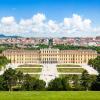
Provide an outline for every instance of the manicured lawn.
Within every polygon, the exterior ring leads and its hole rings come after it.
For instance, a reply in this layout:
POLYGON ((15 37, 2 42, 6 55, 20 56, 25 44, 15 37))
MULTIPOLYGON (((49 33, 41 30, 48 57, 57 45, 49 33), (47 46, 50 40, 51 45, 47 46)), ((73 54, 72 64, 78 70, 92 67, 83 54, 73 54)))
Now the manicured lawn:
POLYGON ((29 74, 30 76, 35 78, 39 79, 40 75, 38 74, 29 74))
MULTIPOLYGON (((71 74, 68 75, 64 74, 59 74, 60 79, 61 78, 66 77, 72 77, 74 74, 69 75, 71 74)), ((82 76, 80 75, 76 75, 80 78, 82 76)))
POLYGON ((72 73, 73 72, 77 73, 81 73, 85 70, 82 68, 57 68, 58 72, 64 72, 62 73, 71 72, 72 73))
POLYGON ((44 67, 41 65, 34 65, 27 64, 18 66, 19 67, 44 67))
POLYGON ((32 73, 33 71, 33 73, 37 72, 41 72, 42 68, 19 68, 15 69, 18 71, 22 71, 24 73, 32 73))
POLYGON ((67 64, 69 65, 65 64, 61 64, 63 65, 57 65, 57 67, 82 67, 79 65, 73 65, 67 64))
POLYGON ((71 91, 70 92, 68 91, 64 91, 58 92, 52 91, 54 92, 50 91, 28 91, 30 92, 26 91, 28 92, 0 92, 0 100, 100 100, 100 92, 94 92, 90 91, 92 92, 88 91, 89 92, 85 91, 80 91, 82 92, 75 91, 77 92, 73 91, 75 92, 71 91))

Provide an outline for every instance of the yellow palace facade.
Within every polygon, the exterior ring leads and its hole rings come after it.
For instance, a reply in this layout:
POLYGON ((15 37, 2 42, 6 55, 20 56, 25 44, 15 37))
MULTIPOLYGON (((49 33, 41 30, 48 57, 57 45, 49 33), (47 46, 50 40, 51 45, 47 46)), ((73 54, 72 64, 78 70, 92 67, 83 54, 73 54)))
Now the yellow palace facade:
POLYGON ((17 49, 19 50, 7 50, 3 51, 3 53, 2 54, 7 57, 7 58, 11 60, 11 63, 22 64, 27 64, 42 63, 73 63, 77 64, 88 63, 89 58, 90 59, 93 59, 97 57, 97 52, 93 50, 61 50, 57 49, 47 48, 48 49, 32 50, 25 50, 19 49, 21 50, 17 49))

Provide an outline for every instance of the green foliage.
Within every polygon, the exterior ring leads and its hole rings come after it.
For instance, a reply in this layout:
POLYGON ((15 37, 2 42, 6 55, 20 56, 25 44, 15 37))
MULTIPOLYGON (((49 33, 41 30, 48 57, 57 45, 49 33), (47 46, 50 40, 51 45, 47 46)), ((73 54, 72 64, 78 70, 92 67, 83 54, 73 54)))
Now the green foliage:
MULTIPOLYGON (((53 45, 52 42, 52 38, 51 40, 50 38, 49 43, 48 45, 42 44, 37 44, 36 47, 31 46, 33 45, 28 44, 27 46, 28 47, 24 49, 33 50, 37 50, 45 48, 49 48, 50 44, 52 47, 53 48, 57 48, 61 50, 72 50, 85 49, 89 49, 96 50, 100 55, 100 46, 96 47, 98 46, 86 46, 88 47, 84 46, 78 46, 70 45, 66 45, 60 44, 62 45, 58 44, 60 45, 53 45)), ((0 52, 1 52, 8 49, 14 49, 14 46, 11 44, 0 44, 0 52)), ((21 48, 16 45, 18 44, 15 44, 15 48, 16 48, 20 49, 21 48)))
POLYGON ((77 91, 82 90, 80 83, 80 77, 77 75, 73 75, 71 80, 72 82, 72 88, 71 86, 72 90, 73 90, 77 91))
MULTIPOLYGON (((84 71, 82 74, 82 76, 75 75, 71 75, 60 78, 55 78, 55 79, 50 81, 48 85, 47 90, 54 91, 64 91, 62 90, 67 91, 72 90, 76 91, 83 90, 91 90, 89 89, 95 90, 99 90, 100 84, 100 75, 98 76, 97 77, 92 75, 92 76, 87 73, 87 71, 84 71)), ((10 68, 6 70, 3 75, 0 76, 0 90, 5 91, 3 90, 9 91, 7 90, 11 91, 14 90, 18 91, 16 90, 32 91, 36 90, 38 91, 42 90, 46 90, 45 85, 47 84, 42 80, 40 80, 32 77, 28 74, 23 75, 23 73, 19 71, 18 73, 16 70, 10 68)))
POLYGON ((62 91, 63 89, 62 79, 60 78, 54 78, 56 79, 52 80, 51 81, 48 85, 48 90, 57 91, 62 91))
POLYGON ((10 63, 10 59, 9 61, 5 56, 0 56, 0 68, 5 66, 6 64, 10 63))
POLYGON ((90 59, 88 63, 90 65, 96 69, 97 69, 100 74, 100 56, 98 56, 98 57, 94 59, 90 59))
POLYGON ((39 44, 35 46, 38 46, 38 49, 49 48, 49 46, 44 44, 39 44))
POLYGON ((36 79, 36 81, 35 85, 34 90, 39 90, 37 91, 41 90, 45 90, 45 87, 46 83, 42 80, 36 79))
POLYGON ((27 90, 25 91, 33 90, 33 89, 35 85, 36 79, 35 78, 31 78, 31 76, 27 74, 24 76, 24 80, 22 86, 22 90, 27 90))
POLYGON ((92 82, 91 90, 100 91, 100 74, 99 74, 96 79, 96 80, 92 82))
POLYGON ((66 45, 60 44, 62 45, 54 45, 51 47, 56 48, 57 48, 61 50, 72 50, 85 49, 89 49, 96 50, 100 55, 100 46, 86 46, 88 47, 84 46, 78 46, 70 45, 66 45))
POLYGON ((2 51, 9 49, 10 49, 14 46, 11 44, 0 44, 0 53, 2 53, 2 51))
POLYGON ((35 79, 37 78, 33 78, 29 75, 27 73, 24 77, 24 80, 22 86, 22 90, 32 91, 33 90, 45 90, 45 86, 46 84, 43 80, 35 79))
POLYGON ((9 90, 7 84, 7 83, 2 75, 0 77, 0 90, 5 91, 9 90))
POLYGON ((34 78, 27 74, 25 75, 23 75, 23 73, 19 71, 18 72, 15 70, 10 68, 6 70, 2 76, 0 76, 0 90, 10 90, 8 91, 17 90, 24 90, 28 91, 37 90, 45 90, 45 87, 46 83, 42 80, 41 80, 34 78))
POLYGON ((3 76, 6 82, 7 82, 7 86, 8 86, 10 92, 12 89, 12 87, 16 85, 17 78, 16 73, 16 71, 10 68, 4 72, 3 76))
POLYGON ((48 85, 48 90, 53 91, 61 91, 65 90, 63 91, 67 90, 71 90, 71 88, 69 82, 69 77, 65 77, 61 78, 55 78, 53 81, 52 79, 48 85))
POLYGON ((64 91, 67 90, 71 90, 71 87, 69 83, 69 77, 63 77, 62 80, 63 89, 64 91))
POLYGON ((89 75, 87 71, 84 71, 82 74, 81 79, 81 83, 80 83, 84 90, 90 90, 91 86, 93 81, 95 81, 95 76, 93 76, 89 75))

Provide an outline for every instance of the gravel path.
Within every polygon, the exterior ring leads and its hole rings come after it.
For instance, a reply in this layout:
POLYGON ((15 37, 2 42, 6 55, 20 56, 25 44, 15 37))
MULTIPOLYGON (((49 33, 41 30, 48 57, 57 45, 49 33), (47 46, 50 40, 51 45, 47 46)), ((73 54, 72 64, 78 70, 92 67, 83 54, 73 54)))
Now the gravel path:
POLYGON ((89 74, 92 75, 98 75, 99 74, 94 68, 89 66, 90 65, 84 64, 82 64, 82 68, 83 68, 88 71, 89 74))
POLYGON ((57 76, 58 78, 58 72, 57 71, 56 64, 43 64, 43 68, 40 76, 40 79, 44 80, 46 83, 46 87, 51 80, 56 78, 57 76))

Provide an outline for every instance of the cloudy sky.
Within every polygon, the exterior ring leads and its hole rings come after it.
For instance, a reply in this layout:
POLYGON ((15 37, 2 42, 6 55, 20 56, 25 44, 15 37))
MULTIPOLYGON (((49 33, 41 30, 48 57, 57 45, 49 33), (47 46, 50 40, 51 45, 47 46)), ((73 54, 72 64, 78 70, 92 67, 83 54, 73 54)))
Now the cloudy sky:
POLYGON ((62 36, 68 37, 66 36, 73 37, 78 37, 94 36, 100 36, 100 0, 0 0, 0 34, 11 35, 18 35, 28 37, 64 37, 62 36))

